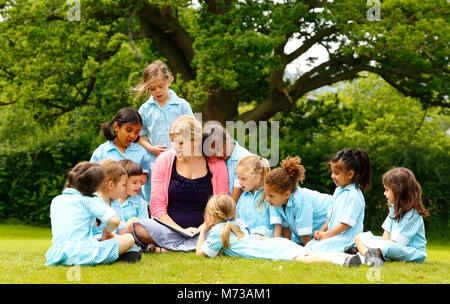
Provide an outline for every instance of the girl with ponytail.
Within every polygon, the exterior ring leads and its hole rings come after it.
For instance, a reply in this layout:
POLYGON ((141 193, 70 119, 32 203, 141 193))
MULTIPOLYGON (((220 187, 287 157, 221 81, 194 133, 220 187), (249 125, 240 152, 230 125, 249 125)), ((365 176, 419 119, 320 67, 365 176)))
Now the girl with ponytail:
POLYGON ((306 247, 314 251, 321 252, 344 252, 346 248, 354 245, 355 236, 363 231, 363 225, 365 205, 365 200, 361 189, 365 191, 370 188, 371 180, 371 164, 369 156, 364 150, 360 149, 354 151, 350 149, 343 149, 335 154, 330 163, 332 173, 331 177, 337 187, 333 195, 333 200, 327 214, 327 219, 321 229, 313 233, 314 240, 308 243, 306 247))
POLYGON ((305 177, 305 169, 301 164, 301 159, 298 156, 294 157, 288 157, 281 162, 281 167, 275 169, 268 173, 264 180, 264 190, 266 197, 266 201, 272 206, 275 211, 270 218, 270 223, 275 225, 274 237, 278 237, 282 235, 296 242, 305 245, 310 241, 314 230, 320 229, 327 219, 327 211, 332 199, 331 195, 321 193, 305 188, 298 187, 298 183, 303 181, 305 177))
MULTIPOLYGON (((143 170, 140 181, 141 185, 147 184, 149 183, 148 176, 150 169, 149 165, 150 159, 148 153, 141 145, 137 144, 139 140, 139 133, 141 130, 143 124, 141 116, 134 108, 121 108, 112 120, 103 124, 102 130, 103 134, 107 141, 96 148, 91 157, 90 161, 98 163, 103 159, 111 159, 117 161, 124 159, 128 159, 140 165, 143 170)), ((144 198, 143 190, 138 193, 144 198)), ((150 199, 146 199, 147 205, 148 205, 150 199)))
POLYGON ((358 255, 351 255, 343 253, 323 254, 313 252, 285 238, 261 238, 253 234, 249 234, 244 223, 240 220, 236 218, 236 204, 230 196, 226 195, 216 195, 210 198, 205 209, 204 224, 200 227, 201 231, 197 241, 196 254, 200 256, 216 257, 220 251, 227 255, 234 257, 241 257, 251 259, 286 260, 293 260, 306 263, 332 263, 351 267, 360 265, 361 261, 358 255))

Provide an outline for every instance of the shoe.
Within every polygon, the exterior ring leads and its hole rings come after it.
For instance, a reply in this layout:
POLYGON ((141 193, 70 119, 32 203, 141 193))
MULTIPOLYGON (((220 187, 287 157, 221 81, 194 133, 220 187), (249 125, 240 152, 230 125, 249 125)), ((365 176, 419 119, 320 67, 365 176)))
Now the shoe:
POLYGON ((344 253, 345 253, 349 254, 354 255, 358 253, 358 249, 356 247, 352 246, 349 246, 345 247, 344 253))
POLYGON ((357 267, 361 265, 362 263, 360 257, 357 255, 351 255, 353 256, 348 256, 345 260, 343 265, 347 267, 357 267))
POLYGON ((384 262, 382 258, 378 252, 374 249, 373 248, 369 248, 367 252, 364 254, 365 262, 370 266, 380 267, 384 265, 384 262))
POLYGON ((142 256, 143 255, 139 252, 133 251, 128 251, 130 252, 126 252, 119 256, 120 257, 116 260, 119 261, 131 263, 136 263, 140 261, 142 256))

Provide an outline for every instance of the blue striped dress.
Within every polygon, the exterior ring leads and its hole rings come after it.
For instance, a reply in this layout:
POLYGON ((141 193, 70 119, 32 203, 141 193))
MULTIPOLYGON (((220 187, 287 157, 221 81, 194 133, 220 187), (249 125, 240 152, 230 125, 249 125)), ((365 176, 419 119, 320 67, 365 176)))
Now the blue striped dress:
MULTIPOLYGON (((145 136, 152 145, 158 145, 166 147, 168 150, 171 146, 171 140, 169 134, 169 127, 179 116, 186 115, 193 115, 193 114, 190 104, 185 99, 178 97, 174 90, 168 89, 169 93, 171 94, 170 98, 162 109, 152 95, 144 104, 142 104, 138 111, 142 118, 143 124, 141 131, 140 136, 145 136)), ((150 172, 147 184, 144 185, 144 195, 146 201, 150 201, 151 185, 151 172, 150 172)), ((150 169, 153 168, 156 157, 155 155, 147 151, 149 157, 150 169)))
MULTIPOLYGON (((98 163, 103 159, 109 159, 117 161, 124 159, 128 159, 138 164, 142 167, 143 173, 146 173, 148 175, 148 179, 147 183, 150 183, 150 155, 145 148, 138 144, 132 142, 126 149, 124 154, 114 145, 113 141, 107 141, 96 148, 93 153, 91 157, 90 162, 94 162, 98 163)), ((149 199, 147 200, 144 195, 143 185, 138 194, 142 197, 149 203, 149 199)))
POLYGON ((129 219, 135 217, 139 219, 142 219, 149 218, 148 207, 147 203, 138 195, 134 195, 136 196, 130 196, 121 204, 119 204, 121 211, 122 214, 125 222, 128 222, 129 219))
POLYGON ((243 191, 237 203, 237 213, 236 217, 241 220, 245 222, 249 229, 251 234, 258 234, 269 237, 273 237, 274 230, 274 226, 270 222, 270 209, 275 209, 268 204, 264 199, 260 207, 260 202, 265 189, 262 188, 253 192, 255 193, 253 194, 249 191, 243 191))
POLYGON ((427 257, 426 248, 427 241, 425 235, 425 230, 423 218, 414 208, 405 213, 402 218, 398 221, 393 220, 394 214, 394 207, 391 207, 389 214, 382 225, 382 227, 385 231, 389 232, 391 241, 382 240, 382 237, 374 236, 369 232, 358 234, 365 245, 371 248, 379 248, 381 251, 385 260, 390 261, 401 261, 423 263, 427 257))
POLYGON ((319 230, 327 220, 327 213, 333 199, 332 195, 325 194, 305 188, 297 187, 296 191, 291 194, 284 210, 282 206, 275 208, 274 207, 275 213, 271 215, 270 222, 272 224, 280 224, 283 226, 288 226, 291 231, 291 240, 297 243, 302 243, 301 236, 309 235, 312 237, 314 231, 319 230))
MULTIPOLYGON (((119 225, 115 231, 112 233, 118 235, 118 231, 127 228, 127 226, 123 216, 122 209, 118 200, 111 200, 111 205, 109 206, 109 204, 97 193, 95 193, 95 194, 100 202, 109 207, 110 207, 114 210, 120 221, 119 225)), ((95 220, 92 224, 92 229, 94 237, 98 240, 101 240, 102 236, 103 230, 107 224, 106 222, 101 222, 100 226, 97 226, 95 220)))
POLYGON ((232 140, 235 146, 230 156, 226 161, 227 168, 228 172, 229 182, 229 196, 233 190, 233 188, 241 188, 238 177, 237 177, 235 169, 237 164, 239 160, 246 156, 251 154, 247 149, 239 145, 239 144, 236 140, 232 140))
POLYGON ((329 230, 335 227, 341 222, 350 226, 348 229, 341 233, 330 238, 319 241, 314 239, 307 243, 305 247, 313 251, 322 253, 335 252, 344 252, 346 247, 354 245, 355 236, 363 231, 363 225, 365 205, 365 200, 361 190, 352 183, 343 188, 341 187, 337 187, 333 195, 333 200, 327 213, 328 223, 328 230, 329 230))
POLYGON ((103 203, 97 198, 83 196, 78 190, 71 188, 66 188, 61 194, 53 199, 51 203, 50 210, 52 233, 52 244, 46 253, 46 261, 45 265, 93 265, 113 262, 119 257, 119 245, 116 239, 111 239, 99 242, 93 237, 92 224, 98 217, 103 223, 108 223, 116 214, 113 209, 103 203))
POLYGON ((223 248, 222 243, 222 239, 220 235, 224 229, 225 223, 220 223, 211 228, 204 243, 201 246, 202 251, 209 257, 216 257, 221 250, 222 250, 224 254, 234 257, 239 257, 251 259, 285 260, 292 260, 298 256, 306 256, 310 251, 299 245, 287 239, 278 237, 276 238, 269 238, 261 241, 257 236, 249 234, 243 225, 238 221, 234 220, 230 222, 239 227, 246 236, 238 240, 236 235, 231 230, 230 235, 230 248, 223 248))

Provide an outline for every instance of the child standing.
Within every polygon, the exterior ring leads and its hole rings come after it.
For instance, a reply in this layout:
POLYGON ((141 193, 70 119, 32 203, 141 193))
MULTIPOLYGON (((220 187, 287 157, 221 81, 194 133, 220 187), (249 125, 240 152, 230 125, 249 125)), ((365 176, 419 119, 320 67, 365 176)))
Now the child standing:
POLYGON ((359 253, 365 257, 365 262, 371 265, 378 266, 383 265, 383 260, 394 261, 401 261, 423 263, 427 257, 425 231, 423 217, 427 217, 430 213, 425 208, 422 202, 422 193, 420 185, 417 181, 412 171, 406 168, 398 167, 390 170, 384 174, 382 179, 385 190, 384 194, 387 200, 389 209, 389 213, 386 219, 382 225, 384 232, 382 237, 375 237, 369 232, 358 234, 355 239, 355 243, 359 253))
POLYGON ((140 165, 143 170, 143 174, 141 178, 141 184, 149 183, 148 179, 149 171, 149 157, 147 152, 143 147, 136 143, 143 124, 140 114, 135 110, 131 108, 121 108, 112 120, 104 124, 102 129, 104 137, 109 141, 102 144, 94 151, 90 160, 92 162, 98 162, 104 159, 111 159, 117 161, 124 159, 129 159, 140 165))
POLYGON ((369 156, 364 150, 360 149, 353 151, 350 149, 345 149, 340 151, 332 158, 331 163, 332 178, 337 187, 333 195, 333 200, 327 214, 327 220, 319 231, 314 231, 313 235, 314 239, 307 244, 305 248, 318 252, 344 252, 346 247, 353 245, 355 236, 363 231, 363 226, 365 203, 364 197, 360 189, 366 190, 370 187, 371 179, 371 165, 369 156))
POLYGON ((236 174, 239 179, 239 183, 243 191, 237 202, 237 218, 245 222, 249 229, 251 234, 256 234, 267 237, 273 237, 274 231, 274 227, 270 222, 270 209, 272 209, 264 199, 263 195, 264 191, 263 186, 263 182, 264 178, 270 170, 269 162, 265 159, 253 154, 244 157, 236 164, 236 174))
POLYGON ((267 202, 274 207, 275 213, 271 216, 270 223, 275 225, 274 237, 280 236, 282 232, 282 225, 287 226, 290 232, 286 235, 296 243, 300 243, 306 245, 312 238, 313 231, 320 229, 327 219, 327 212, 332 200, 332 195, 324 194, 305 188, 297 187, 299 181, 303 183, 305 170, 299 157, 288 157, 281 162, 281 168, 277 168, 268 173, 264 180, 264 188, 267 202))
MULTIPOLYGON (((139 142, 148 152, 150 156, 150 168, 153 168, 154 163, 157 156, 166 150, 170 148, 170 143, 169 128, 173 121, 182 115, 193 115, 192 109, 186 100, 177 96, 175 92, 169 88, 174 78, 169 71, 165 63, 160 60, 156 60, 145 69, 143 73, 142 81, 138 86, 132 89, 137 93, 136 99, 145 95, 148 100, 139 108, 139 112, 143 120, 143 125, 139 142)), ((150 194, 151 186, 148 182, 145 187, 144 194, 146 201, 150 201, 150 194)))
POLYGON ((139 219, 149 218, 148 205, 143 198, 137 195, 141 186, 140 179, 143 172, 141 166, 134 162, 128 159, 123 159, 118 162, 119 165, 124 168, 128 176, 127 181, 127 188, 123 195, 119 200, 119 201, 124 219, 127 225, 139 219))
POLYGON ((122 254, 134 246, 134 240, 131 234, 125 234, 111 239, 111 234, 117 227, 120 221, 114 210, 94 197, 94 193, 105 177, 105 173, 101 166, 95 163, 81 162, 70 171, 66 186, 61 195, 54 198, 51 203, 50 212, 52 232, 52 244, 46 253, 46 265, 93 265, 113 262, 122 254), (101 232, 104 240, 99 242, 93 236, 91 223, 98 217, 104 224, 104 228, 101 232))
POLYGON ((361 262, 360 258, 356 255, 351 255, 343 253, 323 254, 313 252, 285 238, 267 238, 261 239, 254 235, 250 235, 240 222, 236 220, 236 205, 233 199, 227 195, 215 195, 209 200, 205 210, 205 221, 200 233, 196 249, 196 254, 202 256, 216 257, 221 250, 227 255, 235 257, 240 257, 252 259, 287 260, 293 260, 308 263, 318 262, 325 263, 333 263, 348 266, 359 266, 361 262))
POLYGON ((242 193, 242 189, 239 183, 239 179, 236 173, 236 164, 244 157, 251 154, 247 149, 239 145, 237 141, 232 139, 226 130, 222 126, 217 123, 205 124, 203 133, 204 147, 205 154, 208 156, 213 156, 216 158, 225 160, 227 166, 229 181, 229 195, 237 202, 242 193))

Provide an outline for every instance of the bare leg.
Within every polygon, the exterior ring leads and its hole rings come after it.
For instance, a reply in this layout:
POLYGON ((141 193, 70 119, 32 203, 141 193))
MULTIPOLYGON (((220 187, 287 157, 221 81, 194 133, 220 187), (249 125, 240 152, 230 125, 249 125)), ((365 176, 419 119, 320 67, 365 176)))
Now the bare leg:
POLYGON ((298 256, 293 259, 297 261, 305 263, 333 263, 337 260, 345 261, 345 259, 351 255, 344 253, 322 253, 310 252, 308 255, 304 256, 298 256))
POLYGON ((134 240, 133 236, 130 234, 122 234, 124 235, 119 235, 115 236, 115 239, 118 241, 119 245, 119 255, 120 255, 126 252, 133 247, 135 243, 134 240))
MULTIPOLYGON (((364 244, 358 235, 355 238, 355 243, 356 247, 358 250, 360 254, 364 256, 364 254, 368 251, 368 247, 364 245, 364 244)), ((381 255, 379 256, 384 256, 379 248, 375 250, 381 255)))

